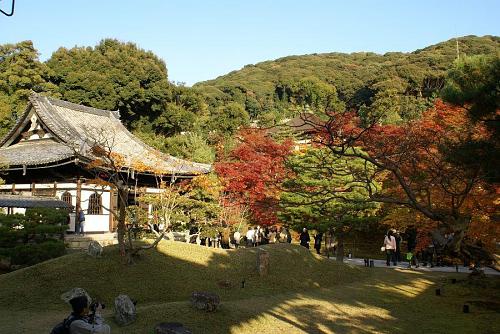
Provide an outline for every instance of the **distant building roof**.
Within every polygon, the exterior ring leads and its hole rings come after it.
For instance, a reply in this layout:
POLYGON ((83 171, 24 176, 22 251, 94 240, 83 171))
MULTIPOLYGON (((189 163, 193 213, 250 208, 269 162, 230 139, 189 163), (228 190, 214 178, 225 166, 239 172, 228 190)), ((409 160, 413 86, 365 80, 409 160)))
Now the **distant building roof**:
POLYGON ((291 130, 292 132, 305 134, 318 132, 318 130, 322 125, 324 123, 319 117, 312 113, 307 112, 303 112, 298 115, 282 123, 277 125, 270 129, 270 132, 274 133, 279 132, 285 130, 291 130))
POLYGON ((101 110, 47 97, 34 93, 30 96, 28 106, 15 125, 0 143, 0 163, 6 165, 12 169, 27 166, 40 166, 53 165, 77 158, 92 161, 95 157, 90 150, 97 143, 104 144, 123 159, 125 167, 134 169, 139 163, 145 172, 156 172, 160 171, 165 174, 192 175, 207 173, 211 168, 209 164, 194 163, 165 154, 146 145, 126 129, 119 119, 119 113, 115 111, 101 110))
POLYGON ((43 207, 54 208, 70 208, 73 207, 69 204, 56 198, 48 197, 25 196, 4 194, 0 194, 0 207, 25 208, 43 207))

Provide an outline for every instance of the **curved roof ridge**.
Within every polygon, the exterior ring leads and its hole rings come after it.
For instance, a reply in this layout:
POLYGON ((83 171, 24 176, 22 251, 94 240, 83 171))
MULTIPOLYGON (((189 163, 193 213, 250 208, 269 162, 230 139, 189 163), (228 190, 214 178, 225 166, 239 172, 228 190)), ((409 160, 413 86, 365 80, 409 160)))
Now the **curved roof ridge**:
POLYGON ((42 95, 37 93, 33 93, 32 96, 35 98, 43 98, 47 99, 50 104, 70 109, 77 111, 93 114, 100 116, 106 116, 115 118, 120 120, 120 115, 118 110, 113 111, 86 106, 66 101, 47 96, 42 95))
POLYGON ((48 109, 54 108, 51 102, 46 96, 34 93, 30 97, 30 101, 35 109, 38 113, 38 115, 43 122, 56 136, 67 144, 72 144, 72 139, 76 137, 80 138, 79 131, 70 124, 60 117, 58 113, 48 109))

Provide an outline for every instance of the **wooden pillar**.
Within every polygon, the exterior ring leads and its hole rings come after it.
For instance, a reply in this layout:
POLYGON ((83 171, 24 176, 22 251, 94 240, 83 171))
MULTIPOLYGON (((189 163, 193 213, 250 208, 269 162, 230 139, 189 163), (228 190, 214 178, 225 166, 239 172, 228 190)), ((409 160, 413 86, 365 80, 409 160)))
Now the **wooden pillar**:
POLYGON ((15 194, 16 188, 15 187, 15 183, 13 183, 12 186, 12 194, 15 194))
POLYGON ((81 208, 81 180, 79 176, 77 180, 76 198, 76 207, 78 213, 78 208, 81 208))
POLYGON ((56 197, 57 195, 57 182, 54 182, 53 195, 53 197, 56 197))
POLYGON ((109 232, 112 232, 114 227, 114 216, 112 212, 114 212, 114 195, 115 193, 113 188, 110 188, 109 197, 110 197, 109 206, 109 227, 108 225, 109 232))

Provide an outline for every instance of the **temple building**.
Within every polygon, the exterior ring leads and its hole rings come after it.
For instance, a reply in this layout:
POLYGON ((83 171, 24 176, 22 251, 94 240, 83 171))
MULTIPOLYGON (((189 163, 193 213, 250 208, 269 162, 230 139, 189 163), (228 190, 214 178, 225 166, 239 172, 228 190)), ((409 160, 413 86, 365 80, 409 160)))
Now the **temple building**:
MULTIPOLYGON (((115 218, 105 208, 117 209, 117 195, 113 188, 95 180, 107 178, 105 171, 98 175, 87 167, 96 159, 94 148, 96 144, 108 147, 114 155, 120 157, 120 172, 129 180, 131 197, 137 195, 137 190, 147 193, 159 192, 157 180, 159 176, 174 181, 210 172, 211 165, 189 162, 160 152, 148 146, 127 130, 121 122, 118 111, 101 110, 47 97, 33 93, 25 110, 11 130, 0 142, 0 163, 5 184, 0 185, 0 196, 4 195, 6 203, 27 203, 42 202, 50 199, 66 202, 73 208, 82 208, 86 216, 85 232, 113 232, 116 228, 115 218), (18 202, 12 196, 19 196, 18 202)), ((9 204, 7 212, 23 212, 22 205, 16 209, 9 204)), ((75 212, 70 215, 70 230, 74 230, 75 212)), ((134 197, 129 200, 133 203, 134 197)))

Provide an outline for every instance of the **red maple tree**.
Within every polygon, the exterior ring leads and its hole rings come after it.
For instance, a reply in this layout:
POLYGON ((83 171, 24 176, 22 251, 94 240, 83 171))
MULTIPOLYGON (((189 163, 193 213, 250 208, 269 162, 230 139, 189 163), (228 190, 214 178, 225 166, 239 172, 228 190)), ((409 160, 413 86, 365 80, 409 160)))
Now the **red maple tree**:
MULTIPOLYGON (((491 135, 483 124, 470 122, 466 108, 443 103, 439 99, 432 108, 423 114, 422 118, 402 125, 380 125, 376 119, 368 126, 362 127, 359 118, 353 113, 330 113, 328 121, 311 124, 321 133, 315 140, 317 144, 327 147, 333 155, 362 158, 369 165, 375 166, 375 170, 366 167, 366 172, 363 176, 366 188, 370 195, 370 200, 389 204, 406 206, 419 212, 433 224, 437 222, 437 228, 432 231, 433 238, 443 243, 451 253, 464 255, 471 258, 492 261, 491 255, 475 240, 470 228, 475 218, 489 214, 486 208, 492 205, 491 194, 495 194, 498 188, 484 181, 481 165, 476 159, 468 159, 467 165, 463 164, 464 159, 456 159, 456 154, 467 154, 466 150, 457 150, 458 147, 464 147, 464 143, 473 142, 491 135), (445 233, 453 233, 453 239, 447 241, 443 237, 445 233), (376 187, 374 181, 382 181, 384 185, 382 190, 376 187)), ((498 234, 490 233, 488 239, 498 239, 498 234)), ((421 225, 421 229, 427 230, 429 226, 421 225)))
POLYGON ((277 223, 276 213, 278 208, 280 185, 287 174, 284 163, 291 150, 292 142, 288 141, 278 143, 266 134, 264 130, 251 129, 240 131, 237 136, 239 143, 224 160, 215 164, 215 170, 221 179, 228 202, 237 205, 243 205, 247 206, 253 222, 260 225, 271 225, 277 223))

